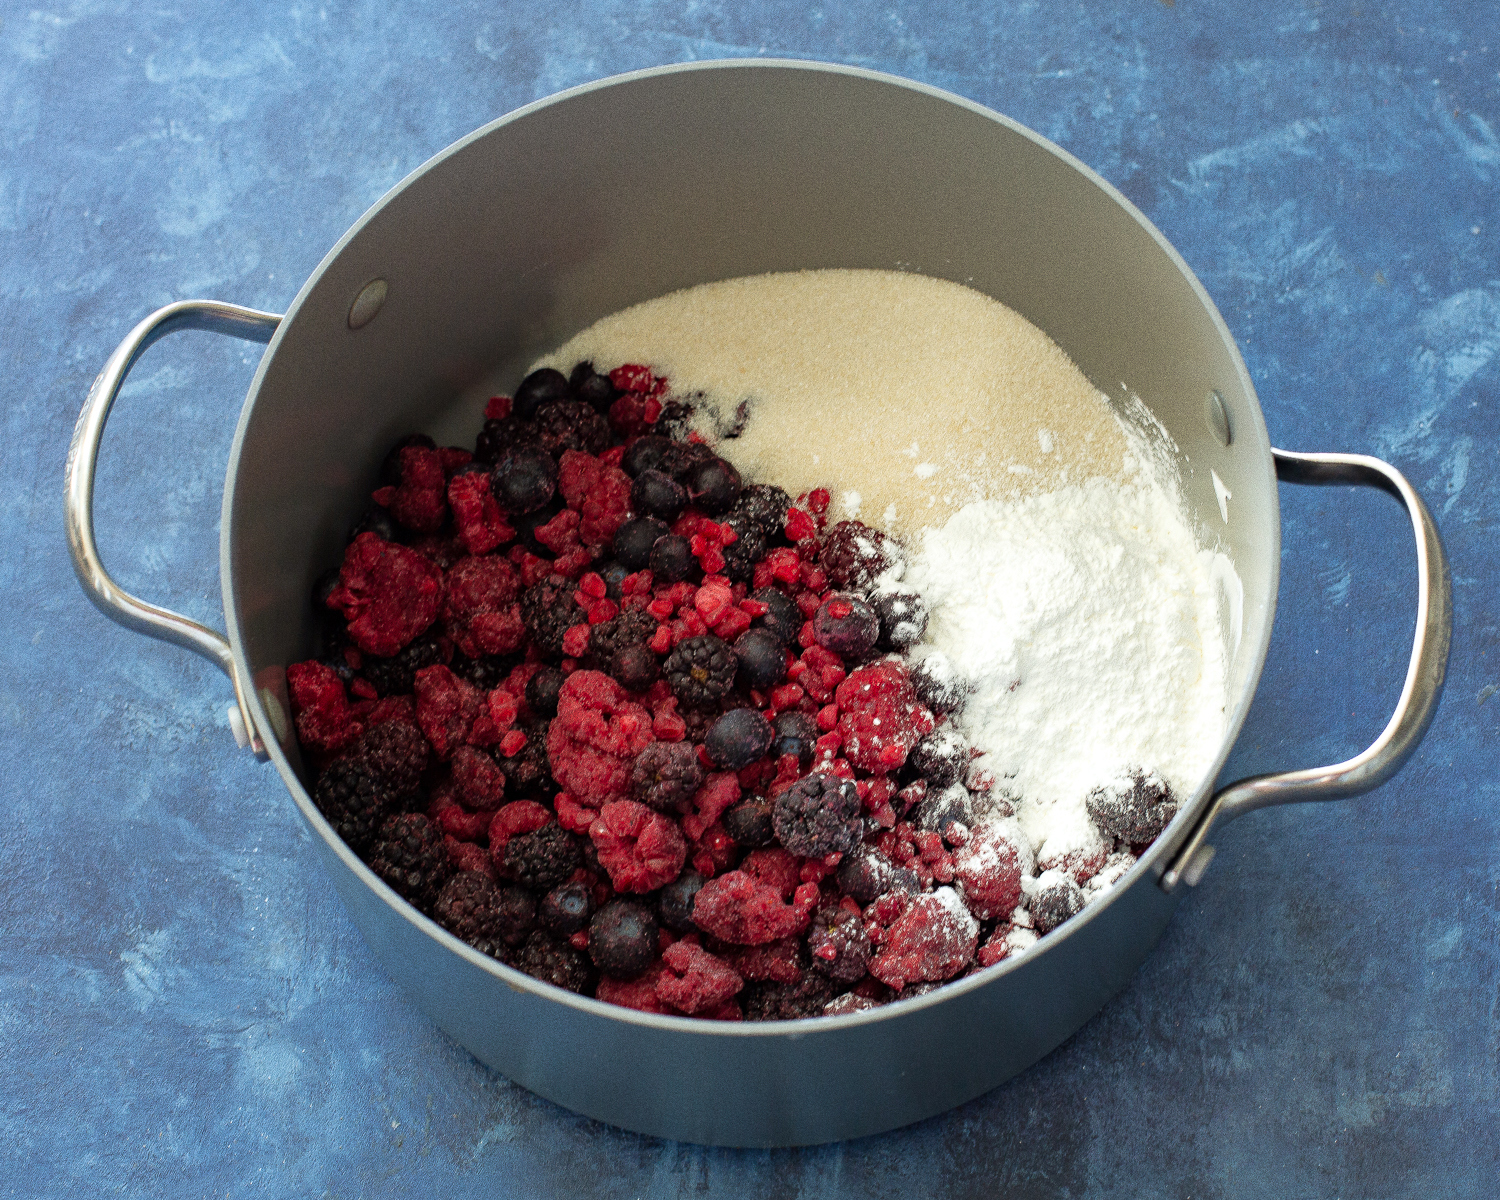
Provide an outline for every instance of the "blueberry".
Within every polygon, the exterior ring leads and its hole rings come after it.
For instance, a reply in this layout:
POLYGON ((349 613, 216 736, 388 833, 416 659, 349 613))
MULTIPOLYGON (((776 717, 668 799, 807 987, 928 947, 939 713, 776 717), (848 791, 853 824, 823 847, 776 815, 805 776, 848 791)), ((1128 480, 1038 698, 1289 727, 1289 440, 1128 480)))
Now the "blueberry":
POLYGON ((774 732, 771 722, 762 714, 753 709, 743 708, 731 710, 719 717, 709 728, 704 740, 704 748, 715 763, 726 770, 738 771, 763 757, 772 744, 774 732))
POLYGON ((645 691, 661 676, 659 659, 645 644, 634 644, 623 647, 615 653, 609 664, 609 674, 628 691, 635 692, 645 691))
POLYGON ((701 567, 692 553, 688 538, 669 534, 658 539, 650 549, 648 565, 656 582, 672 583, 695 580, 701 573, 701 567))
POLYGON ((526 686, 525 697, 527 704, 538 717, 549 718, 556 716, 559 694, 566 677, 555 667, 543 667, 532 675, 526 686))
POLYGON ((619 562, 633 572, 645 569, 650 561, 655 544, 669 534, 668 525, 654 517, 642 516, 633 518, 620 526, 615 535, 613 543, 614 552, 619 562))
POLYGON ((658 469, 674 451, 674 443, 668 438, 659 435, 647 434, 636 439, 626 451, 622 458, 621 465, 626 474, 635 477, 645 470, 658 469))
POLYGON ((419 447, 427 449, 435 449, 436 445, 433 439, 426 434, 414 433, 402 438, 390 449, 382 463, 379 478, 380 486, 399 486, 402 478, 400 452, 409 447, 419 447))
POLYGON ((753 797, 730 808, 723 814, 722 821, 726 833, 739 846, 746 849, 757 849, 771 846, 775 839, 771 803, 763 797, 753 797))
POLYGON ((920 702, 934 713, 939 715, 959 711, 963 706, 973 686, 960 675, 947 656, 940 651, 934 651, 909 667, 909 676, 920 702))
POLYGON ((745 686, 763 691, 779 684, 786 677, 787 667, 784 645, 767 629, 751 629, 740 636, 733 645, 739 663, 740 679, 745 686))
POLYGON ((631 507, 636 513, 658 518, 669 522, 675 519, 687 504, 688 494, 685 488, 669 476, 656 469, 647 469, 637 475, 631 490, 630 499, 631 507))
POLYGON ((948 787, 959 780, 969 760, 969 748, 950 725, 945 724, 920 739, 912 749, 907 763, 927 780, 930 787, 939 789, 948 787))
POLYGON ((549 368, 543 368, 529 374, 516 389, 513 404, 513 415, 523 418, 531 418, 540 407, 548 403, 572 398, 568 380, 559 371, 549 368))
POLYGON ((820 732, 814 719, 807 714, 794 710, 778 713, 773 726, 774 732, 773 753, 777 756, 795 754, 804 770, 811 763, 820 732))
POLYGON ((793 601, 777 588, 769 586, 755 590, 751 598, 768 606, 767 613, 751 622, 753 628, 763 628, 772 634, 784 646, 789 646, 795 641, 804 623, 801 611, 793 601))
POLYGON ((884 649, 900 652, 908 649, 920 641, 926 630, 928 622, 928 610, 921 596, 914 593, 893 592, 879 594, 873 603, 879 620, 880 631, 879 646, 884 649))
POLYGON ((645 970, 655 957, 658 933, 658 922, 655 914, 643 904, 633 900, 613 899, 600 908, 590 921, 588 953, 597 967, 607 974, 619 977, 633 976, 645 970))
POLYGON ((323 615, 328 612, 327 599, 340 586, 341 576, 338 568, 331 568, 321 574, 315 582, 311 595, 312 605, 318 614, 323 615))
POLYGON ((595 372, 591 362, 580 362, 575 367, 569 379, 569 384, 573 394, 576 398, 601 412, 607 412, 617 394, 615 388, 607 375, 595 372))
POLYGON ((389 542, 399 542, 399 531, 396 522, 384 509, 372 503, 366 509, 357 523, 350 528, 346 541, 351 542, 362 533, 369 532, 375 533, 381 540, 389 542))
POLYGON ((697 893, 703 887, 705 880, 701 874, 690 869, 683 872, 678 879, 662 888, 658 901, 661 923, 671 930, 681 933, 696 932, 698 928, 692 919, 692 910, 697 893))
POLYGON ((617 602, 622 598, 622 581, 632 572, 623 564, 616 560, 593 568, 600 576, 606 587, 606 597, 617 602))
POLYGON ((510 514, 530 513, 542 509, 552 500, 556 490, 557 464, 541 446, 520 446, 506 450, 500 455, 491 475, 491 489, 500 508, 510 514))
POLYGON ((845 593, 835 593, 823 602, 813 617, 813 635, 819 645, 849 661, 858 661, 866 657, 875 646, 880 632, 880 623, 874 609, 859 597, 845 593))
POLYGON ((558 885, 544 895, 538 907, 537 918, 542 928, 560 938, 567 938, 585 927, 594 911, 594 905, 590 889, 582 882, 571 882, 558 885))
POLYGON ((717 515, 728 511, 738 497, 742 486, 738 471, 725 460, 715 457, 695 465, 688 473, 685 480, 689 496, 694 504, 710 515, 717 515))

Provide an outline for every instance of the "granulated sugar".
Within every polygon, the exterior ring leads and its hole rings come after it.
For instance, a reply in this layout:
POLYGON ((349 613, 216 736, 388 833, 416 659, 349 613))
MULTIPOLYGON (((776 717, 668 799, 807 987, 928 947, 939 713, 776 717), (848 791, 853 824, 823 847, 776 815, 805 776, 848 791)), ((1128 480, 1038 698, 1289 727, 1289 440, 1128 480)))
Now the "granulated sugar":
POLYGON ((794 495, 820 486, 831 490, 836 514, 902 534, 942 522, 969 501, 1033 494, 1092 477, 1120 478, 1128 447, 1107 401, 1041 331, 1005 305, 960 284, 893 271, 828 270, 758 276, 707 284, 636 305, 597 323, 536 364, 566 371, 586 359, 602 372, 625 362, 642 362, 668 377, 676 396, 697 394, 697 427, 747 478, 777 483, 794 495), (739 437, 722 437, 744 418, 739 437))

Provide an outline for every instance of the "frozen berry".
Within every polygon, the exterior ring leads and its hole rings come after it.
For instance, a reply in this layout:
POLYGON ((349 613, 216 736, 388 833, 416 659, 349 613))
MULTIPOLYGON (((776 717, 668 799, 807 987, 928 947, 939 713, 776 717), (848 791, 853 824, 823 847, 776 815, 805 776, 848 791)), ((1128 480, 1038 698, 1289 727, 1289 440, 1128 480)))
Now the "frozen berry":
POLYGON ((693 553, 688 539, 678 535, 667 534, 654 542, 650 549, 647 564, 655 580, 664 583, 673 583, 697 580, 701 574, 701 566, 693 553))
POLYGON ((873 608, 857 596, 835 592, 820 605, 813 617, 813 635, 818 644, 850 662, 857 662, 865 658, 875 646, 880 632, 879 620, 873 608))
POLYGON ((367 851, 381 823, 397 804, 399 797, 394 788, 366 764, 358 759, 339 759, 330 764, 318 779, 314 794, 315 803, 334 830, 357 854, 367 851))
POLYGON ((661 675, 660 663, 656 655, 644 644, 627 645, 617 651, 610 661, 609 672, 627 691, 640 692, 649 688, 661 675))
POLYGON ((975 813, 972 799, 969 793, 962 785, 954 784, 940 790, 930 789, 925 797, 919 802, 911 816, 911 822, 917 829, 946 835, 950 825, 957 823, 967 829, 975 825, 975 813))
POLYGON ((411 447, 436 450, 436 443, 429 435, 414 432, 402 438, 390 449, 382 463, 379 475, 380 486, 399 486, 402 481, 402 450, 411 447))
POLYGON ((564 654, 563 639, 568 630, 587 621, 586 614, 573 598, 574 587, 568 580, 552 577, 539 582, 524 593, 520 601, 522 617, 536 647, 551 656, 560 657, 564 654))
POLYGON ((1103 833, 1130 843, 1150 842, 1164 830, 1177 811, 1177 802, 1168 785, 1155 771, 1145 772, 1138 769, 1129 772, 1101 787, 1095 789, 1086 797, 1086 806, 1090 817, 1103 833))
POLYGON ((430 630, 388 657, 372 654, 363 655, 360 673, 382 697, 411 694, 416 671, 443 661, 443 651, 436 630, 430 630))
POLYGON ((824 1007, 834 998, 834 985, 826 978, 815 973, 808 973, 797 984, 785 984, 767 981, 748 984, 741 994, 745 1019, 750 1021, 791 1020, 823 1015, 824 1007))
POLYGON ((577 839, 554 821, 542 828, 507 839, 499 867, 503 875, 530 889, 544 891, 556 886, 571 876, 580 864, 581 860, 577 839))
POLYGON ((670 522, 676 519, 688 502, 688 493, 680 483, 660 471, 652 469, 643 471, 636 476, 630 492, 631 507, 636 513, 670 522))
POLYGON ((812 968, 837 983, 852 984, 864 976, 872 951, 872 943, 859 916, 842 907, 833 906, 821 910, 816 914, 807 934, 807 944, 812 968))
POLYGON ((588 954, 601 971, 614 976, 631 976, 645 970, 656 955, 658 924, 655 914, 641 902, 615 898, 599 909, 590 922, 588 954))
POLYGON ((600 576, 606 587, 606 597, 617 602, 623 598, 623 581, 633 572, 617 559, 600 565, 596 565, 594 569, 600 576))
POLYGON ((1039 935, 1048 933, 1082 910, 1085 905, 1085 894, 1068 872, 1054 869, 1044 872, 1036 878, 1028 906, 1039 935))
POLYGON ((874 605, 880 628, 879 646, 883 649, 903 653, 922 639, 928 625, 928 609, 920 595, 907 592, 884 592, 875 597, 874 605))
POLYGON ((711 633, 683 640, 674 648, 664 663, 664 670, 673 693, 684 706, 690 709, 705 710, 713 708, 731 690, 738 668, 738 661, 732 649, 721 639, 711 633))
POLYGON ((541 368, 525 377, 515 392, 512 413, 519 418, 532 418, 541 406, 556 401, 570 398, 571 392, 567 378, 555 369, 541 368))
POLYGON ((877 773, 894 771, 904 764, 912 746, 935 726, 933 714, 921 705, 900 661, 896 659, 885 659, 853 671, 836 687, 835 696, 838 707, 838 725, 844 756, 856 769, 877 773))
POLYGON ((501 685, 508 677, 521 658, 517 654, 482 655, 476 658, 471 658, 460 651, 455 651, 453 659, 449 665, 454 674, 482 692, 488 693, 501 685))
POLYGON ((973 686, 959 672, 945 654, 940 651, 933 651, 911 665, 909 675, 920 702, 934 713, 939 715, 958 712, 963 706, 973 686))
POLYGON ((897 865, 873 846, 859 846, 842 860, 837 871, 839 885, 847 895, 862 905, 868 905, 883 893, 918 892, 920 885, 917 876, 909 868, 897 865))
POLYGON ((689 812, 694 795, 704 782, 705 772, 694 747, 688 742, 652 742, 637 756, 631 774, 631 790, 635 797, 660 812, 689 812))
POLYGON ((774 736, 772 724, 764 715, 751 708, 738 708, 721 715, 709 729, 704 740, 704 748, 715 764, 726 770, 738 771, 762 758, 770 747, 774 736))
POLYGON ((524 445, 505 450, 498 458, 491 476, 491 488, 497 503, 504 512, 514 514, 533 513, 545 508, 555 495, 557 479, 557 463, 545 450, 537 446, 524 445))
POLYGON ((826 533, 820 544, 819 561, 829 580, 836 588, 867 592, 880 576, 899 578, 904 561, 899 545, 884 533, 857 521, 844 521, 836 524, 826 533))
POLYGON ((351 543, 363 533, 373 533, 382 540, 388 542, 398 541, 400 536, 399 528, 393 517, 384 509, 372 503, 366 509, 359 519, 348 530, 347 541, 351 543))
POLYGON ((750 485, 742 490, 729 515, 728 520, 732 524, 739 520, 746 520, 754 524, 766 542, 779 541, 791 504, 790 496, 780 487, 769 485, 750 485))
POLYGON ((527 682, 525 690, 525 698, 528 705, 537 716, 548 718, 554 717, 557 711, 558 695, 566 679, 561 671, 553 667, 544 666, 533 674, 527 682))
POLYGON ((789 710, 777 715, 773 724, 775 739, 772 752, 778 757, 788 754, 795 755, 804 769, 812 762, 816 743, 822 732, 813 717, 796 710, 789 710))
POLYGON ((756 566, 766 553, 766 541, 759 529, 749 520, 732 514, 723 522, 735 532, 735 540, 720 549, 724 562, 722 573, 732 581, 749 583, 753 578, 756 566))
POLYGON ((905 909, 888 928, 878 952, 869 963, 869 974, 898 991, 910 983, 936 983, 953 977, 974 959, 978 941, 979 925, 952 888, 942 887, 933 892, 912 897, 905 909))
POLYGON ((453 870, 452 860, 444 843, 442 832, 421 813, 394 815, 382 825, 370 855, 370 868, 394 890, 417 907, 426 910, 431 907, 453 870))
POLYGON ((658 902, 661 923, 669 929, 679 933, 688 933, 697 931, 692 915, 695 898, 705 883, 704 877, 696 871, 689 870, 683 872, 676 880, 663 887, 659 893, 658 902))
POLYGON ((955 884, 970 912, 981 920, 993 920, 1010 915, 1021 901, 1023 875, 1030 867, 1030 849, 1022 847, 1026 837, 1014 823, 991 821, 977 825, 955 855, 955 884))
POLYGON ((594 976, 588 961, 582 952, 538 929, 530 934, 516 959, 516 966, 525 973, 537 979, 574 993, 584 993, 594 976))
POLYGON ((592 364, 588 362, 580 362, 573 370, 569 379, 569 384, 574 396, 580 401, 588 404, 597 411, 606 413, 616 397, 617 392, 608 376, 595 371, 592 364))
POLYGON ((694 465, 685 476, 685 482, 688 495, 694 504, 710 515, 717 515, 727 512, 733 505, 740 493, 742 485, 738 471, 729 463, 720 458, 715 457, 694 465))
POLYGON ((773 822, 777 840, 790 852, 799 856, 821 858, 834 853, 847 853, 859 844, 863 828, 860 798, 853 782, 831 774, 813 773, 798 781, 777 796, 774 803, 773 822))
POLYGON ((722 818, 723 829, 735 843, 744 849, 759 849, 774 845, 773 805, 765 797, 752 797, 726 810, 722 818))
POLYGON ((537 911, 537 923, 546 931, 560 938, 566 938, 586 927, 595 909, 591 889, 583 882, 567 882, 554 887, 543 896, 537 911))
POLYGON ((416 792, 423 773, 430 759, 429 743, 414 726, 403 720, 392 720, 373 726, 364 733, 356 744, 351 756, 361 761, 389 784, 397 795, 406 796, 416 792))
POLYGON ((675 942, 663 952, 662 961, 665 970, 655 984, 655 993, 659 999, 688 1014, 711 1014, 729 1001, 744 985, 744 979, 724 961, 690 940, 675 942))
POLYGON ((535 426, 532 422, 512 415, 504 418, 486 420, 476 440, 474 462, 481 464, 493 464, 506 451, 515 447, 537 444, 539 439, 535 426))
POLYGON ((597 456, 610 448, 615 438, 606 417, 585 403, 566 398, 544 404, 536 413, 535 420, 541 444, 554 458, 560 458, 565 451, 571 450, 597 456))
POLYGON ((783 644, 769 630, 752 628, 740 636, 734 643, 734 651, 738 662, 739 678, 744 687, 765 691, 776 686, 786 677, 787 665, 783 644))
POLYGON ((616 531, 613 541, 613 551, 619 562, 631 571, 639 571, 648 567, 655 544, 670 533, 665 522, 650 516, 638 516, 627 521, 616 531))
POLYGON ((784 593, 777 588, 768 586, 756 590, 752 595, 752 599, 766 605, 768 611, 753 621, 752 628, 766 630, 784 646, 790 645, 795 641, 805 622, 805 618, 795 603, 784 593))
MULTIPOLYGON (((668 438, 652 434, 647 434, 636 439, 626 450, 621 461, 621 466, 627 475, 635 477, 647 470, 660 470, 673 451, 673 442, 668 438)), ((662 472, 670 475, 670 470, 662 472)))
POLYGON ((645 646, 653 638, 659 627, 654 617, 648 612, 641 609, 628 609, 617 616, 591 628, 590 654, 606 667, 620 651, 630 646, 645 646))
POLYGON ((946 788, 961 779, 969 763, 969 747, 951 724, 945 724, 922 738, 913 748, 908 759, 909 765, 926 779, 931 789, 946 788))

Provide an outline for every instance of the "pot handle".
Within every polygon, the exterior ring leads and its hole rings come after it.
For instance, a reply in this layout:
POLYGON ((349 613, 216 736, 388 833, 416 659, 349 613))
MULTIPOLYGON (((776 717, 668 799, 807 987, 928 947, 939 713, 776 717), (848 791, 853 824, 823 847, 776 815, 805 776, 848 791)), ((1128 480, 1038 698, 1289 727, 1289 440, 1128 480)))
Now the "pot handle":
POLYGON ((255 730, 243 682, 236 671, 230 644, 222 635, 182 615, 138 599, 119 587, 104 568, 96 546, 93 525, 94 482, 100 443, 110 410, 129 372, 143 352, 166 334, 185 329, 205 330, 265 344, 270 341, 282 318, 278 315, 219 302, 192 300, 166 305, 140 322, 112 353, 90 389, 74 430, 66 465, 65 520, 72 563, 84 592, 106 616, 130 629, 193 650, 218 665, 234 683, 237 704, 230 709, 236 740, 264 757, 264 745, 255 730))
POLYGON ((1380 735, 1361 754, 1335 765, 1251 777, 1233 783, 1217 792, 1158 883, 1169 894, 1181 883, 1196 886, 1215 851, 1205 840, 1213 827, 1256 809, 1293 802, 1336 799, 1367 792, 1388 780, 1415 750, 1432 720, 1442 690, 1451 639, 1452 589, 1446 557, 1432 514, 1402 474, 1384 461, 1364 455, 1291 453, 1272 449, 1279 481, 1318 485, 1358 485, 1379 487, 1405 504, 1415 532, 1418 574, 1417 614, 1412 653, 1405 682, 1393 715, 1380 735))

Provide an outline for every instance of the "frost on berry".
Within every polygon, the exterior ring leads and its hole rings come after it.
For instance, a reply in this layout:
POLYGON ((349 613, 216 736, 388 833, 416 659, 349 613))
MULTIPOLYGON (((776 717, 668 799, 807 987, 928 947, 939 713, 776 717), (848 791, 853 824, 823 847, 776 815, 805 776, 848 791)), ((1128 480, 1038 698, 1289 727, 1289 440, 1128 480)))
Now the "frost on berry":
POLYGON ((611 883, 618 892, 639 894, 653 891, 676 879, 686 861, 686 842, 676 821, 634 801, 622 800, 604 804, 588 832, 596 849, 599 863, 609 874, 611 883))
POLYGON ((934 716, 919 701, 900 661, 888 659, 855 670, 838 685, 835 694, 838 711, 838 728, 845 757, 858 769, 872 773, 886 773, 900 768, 917 742, 934 728, 934 716))
POLYGON ((884 932, 878 952, 868 965, 870 974, 892 988, 899 990, 911 982, 942 982, 957 974, 974 959, 978 941, 979 925, 952 888, 942 887, 933 892, 908 898, 905 909, 884 932))
POLYGON ((315 660, 289 665, 286 674, 298 737, 305 748, 321 752, 336 751, 353 742, 363 734, 364 726, 355 720, 350 710, 343 683, 333 669, 315 660))
POLYGON ((386 508, 401 525, 418 533, 433 533, 441 528, 447 513, 446 480, 441 451, 422 446, 405 446, 399 452, 400 485, 378 488, 373 496, 376 502, 386 508))
POLYGON ((955 885, 970 912, 982 920, 993 920, 1013 910, 1021 900, 1023 874, 1029 873, 1031 856, 1026 839, 1017 822, 1010 820, 984 822, 974 828, 968 839, 955 855, 955 885))
POLYGON ((734 870, 708 881, 698 893, 694 903, 693 920, 700 928, 723 941, 743 945, 758 945, 773 942, 801 932, 808 924, 819 897, 817 884, 803 884, 797 888, 790 903, 784 902, 780 888, 762 882, 743 870, 734 870))
POLYGON ((328 606, 342 611, 348 623, 349 635, 363 652, 390 657, 433 624, 439 613, 442 597, 442 573, 439 567, 414 549, 382 541, 375 533, 361 533, 347 548, 340 570, 340 584, 328 597, 328 606))
POLYGON ((729 964, 689 941, 678 941, 661 953, 666 969, 657 979, 656 994, 659 999, 686 1013, 695 1014, 720 1006, 741 990, 745 981, 729 964))
POLYGON ((630 795, 632 768, 638 755, 654 739, 651 716, 645 708, 629 700, 622 687, 609 676, 597 671, 578 670, 568 677, 559 693, 557 714, 548 727, 546 746, 555 780, 577 803, 596 809, 613 800, 623 800, 630 795))
POLYGON ((459 540, 470 555, 484 555, 515 538, 515 532, 505 519, 493 494, 488 473, 472 471, 454 476, 448 483, 447 494, 459 540))
POLYGON ((416 672, 414 685, 416 697, 416 718, 421 731, 431 744, 439 759, 446 760, 458 746, 466 742, 471 727, 484 709, 484 695, 443 665, 435 665, 416 672))
POLYGON ((631 478, 617 466, 608 465, 589 455, 575 450, 565 450, 560 459, 558 489, 569 508, 579 512, 578 534, 583 543, 590 546, 608 545, 628 516, 630 505, 631 478))
POLYGON ((443 614, 445 631, 462 652, 471 658, 512 653, 524 645, 526 630, 519 607, 520 581, 513 566, 502 557, 471 557, 462 558, 446 575, 443 614))

